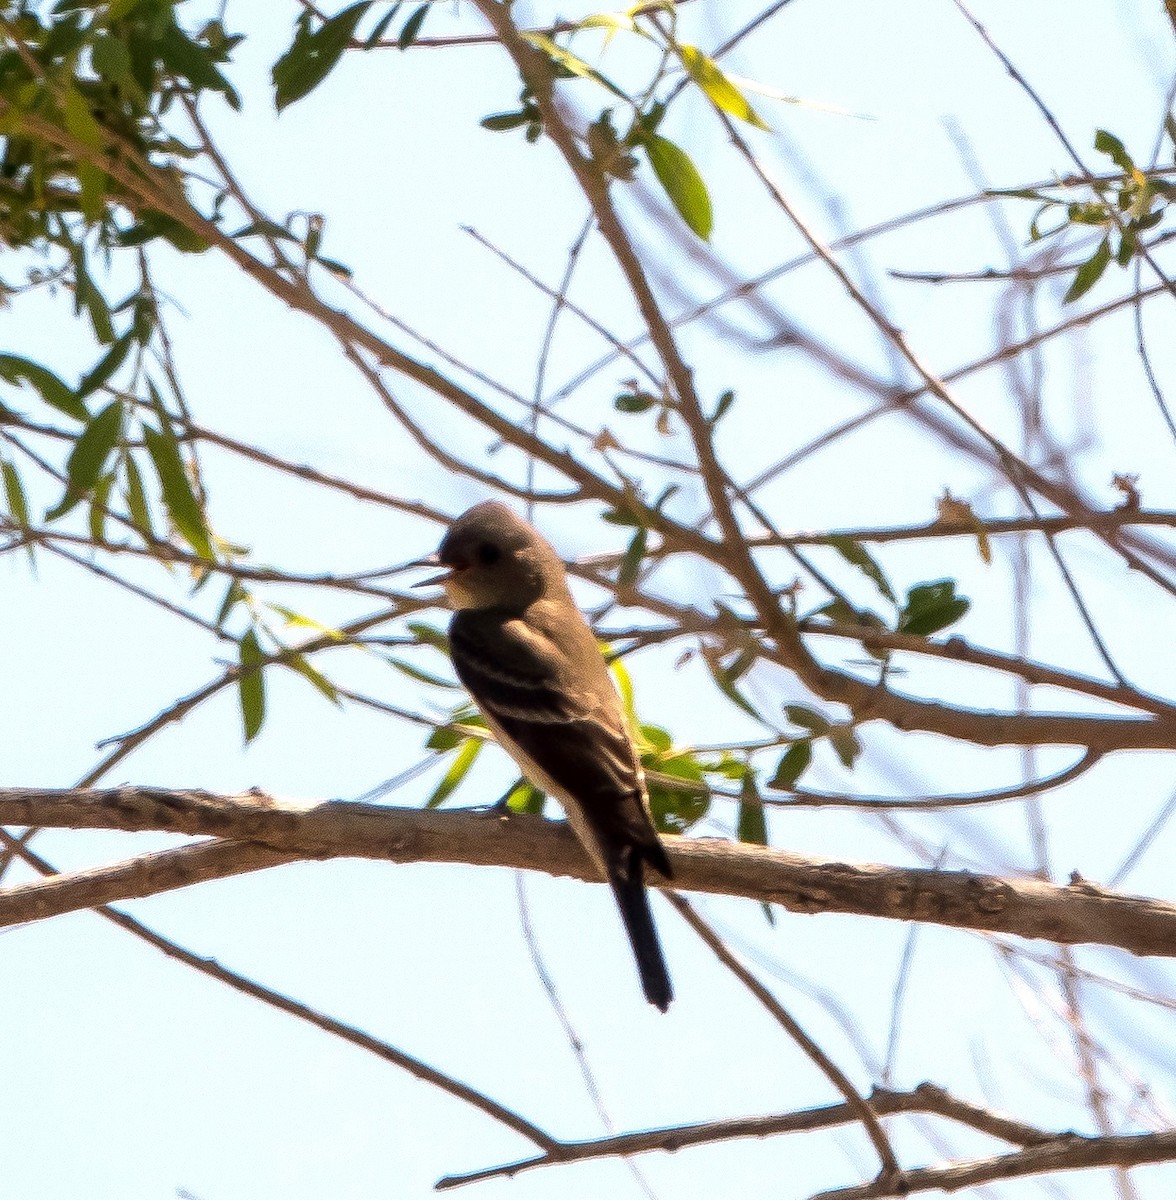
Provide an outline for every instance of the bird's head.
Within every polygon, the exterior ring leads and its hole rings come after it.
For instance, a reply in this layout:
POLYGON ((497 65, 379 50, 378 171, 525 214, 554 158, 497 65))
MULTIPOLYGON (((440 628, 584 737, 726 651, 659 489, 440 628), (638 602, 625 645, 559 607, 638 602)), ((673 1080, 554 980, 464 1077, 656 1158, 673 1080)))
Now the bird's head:
POLYGON ((563 584, 563 567, 553 548, 526 521, 498 502, 485 502, 470 509, 455 520, 441 543, 437 556, 439 563, 448 569, 446 573, 427 582, 442 582, 453 608, 459 610, 500 608, 520 612, 536 600, 563 584))

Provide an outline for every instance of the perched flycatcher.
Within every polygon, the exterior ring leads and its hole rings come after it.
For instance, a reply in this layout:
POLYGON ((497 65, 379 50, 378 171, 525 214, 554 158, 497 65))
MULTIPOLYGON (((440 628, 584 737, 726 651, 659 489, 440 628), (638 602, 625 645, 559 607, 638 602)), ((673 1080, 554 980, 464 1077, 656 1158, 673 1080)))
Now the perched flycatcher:
POLYGON ((454 522, 439 548, 438 559, 449 571, 434 581, 443 583, 455 613, 449 630, 454 667, 494 734, 532 783, 559 801, 579 839, 613 891, 632 947, 646 999, 664 1013, 672 998, 672 988, 652 918, 643 876, 646 862, 667 879, 672 875, 669 860, 652 824, 643 773, 618 696, 595 639, 572 599, 562 563, 554 549, 532 526, 500 503, 487 502, 470 509, 454 522))

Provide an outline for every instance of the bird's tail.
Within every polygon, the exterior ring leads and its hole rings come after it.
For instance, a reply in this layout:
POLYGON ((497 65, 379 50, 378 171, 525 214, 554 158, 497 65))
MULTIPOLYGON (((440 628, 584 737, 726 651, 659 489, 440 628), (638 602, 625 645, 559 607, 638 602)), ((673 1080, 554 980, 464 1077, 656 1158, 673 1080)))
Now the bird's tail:
POLYGON ((643 871, 644 848, 637 845, 625 846, 621 861, 610 866, 609 878, 634 955, 646 1000, 665 1013, 674 994, 651 912, 643 871))

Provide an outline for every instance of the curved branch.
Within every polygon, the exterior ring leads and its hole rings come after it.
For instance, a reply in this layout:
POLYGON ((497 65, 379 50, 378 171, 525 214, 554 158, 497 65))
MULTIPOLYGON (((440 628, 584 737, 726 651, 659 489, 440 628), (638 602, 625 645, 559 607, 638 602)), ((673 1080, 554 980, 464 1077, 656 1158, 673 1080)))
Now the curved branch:
MULTIPOLYGON (((440 862, 534 870, 596 882, 596 873, 565 823, 497 811, 427 811, 332 801, 307 806, 277 800, 258 792, 226 797, 205 792, 128 787, 108 790, 0 789, 0 825, 159 831, 251 842, 306 858, 355 857, 403 863, 440 862)), ((680 890, 746 897, 808 915, 837 912, 1039 938, 1063 944, 1093 944, 1120 948, 1136 955, 1176 957, 1176 904, 1111 891, 1075 877, 1068 886, 955 871, 835 862, 739 843, 670 837, 664 839, 680 890)), ((5 923, 4 897, 12 893, 0 892, 0 926, 5 923)))

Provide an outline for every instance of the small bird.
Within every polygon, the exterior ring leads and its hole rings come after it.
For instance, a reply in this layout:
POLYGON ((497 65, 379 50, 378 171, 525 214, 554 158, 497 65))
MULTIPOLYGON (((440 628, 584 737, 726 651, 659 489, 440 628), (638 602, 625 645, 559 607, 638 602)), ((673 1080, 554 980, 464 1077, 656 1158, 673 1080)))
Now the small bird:
POLYGON ((668 879, 673 877, 669 859, 651 821, 643 771, 617 694, 596 641, 570 594, 564 567, 553 547, 527 522, 499 502, 485 502, 470 509, 453 522, 435 557, 448 571, 425 582, 442 582, 455 613, 450 626, 451 653, 456 672, 496 737, 529 781, 560 802, 576 835, 612 889, 633 950, 645 998, 664 1013, 672 998, 672 988, 651 914, 643 873, 647 863, 668 879))

